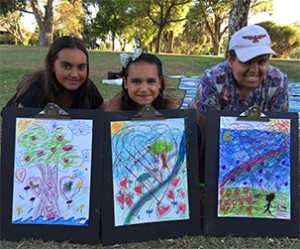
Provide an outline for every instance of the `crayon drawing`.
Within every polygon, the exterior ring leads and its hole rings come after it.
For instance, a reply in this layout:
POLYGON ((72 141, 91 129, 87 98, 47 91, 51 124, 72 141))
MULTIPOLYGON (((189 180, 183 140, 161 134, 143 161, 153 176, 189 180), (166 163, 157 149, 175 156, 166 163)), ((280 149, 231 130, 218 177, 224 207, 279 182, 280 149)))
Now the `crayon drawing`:
POLYGON ((220 124, 220 139, 218 193, 218 217, 240 217, 259 218, 290 219, 291 200, 290 171, 291 164, 290 159, 290 120, 286 119, 272 119, 268 122, 248 121, 243 121, 239 120, 235 117, 221 117, 220 124))
POLYGON ((125 121, 111 122, 112 159, 113 175, 114 210, 115 226, 175 220, 189 219, 189 207, 186 156, 185 131, 185 125, 183 117, 174 119, 138 121, 125 121))
POLYGON ((92 120, 59 120, 23 118, 17 118, 16 123, 15 155, 13 188, 13 197, 12 224, 43 224, 84 226, 88 226, 89 222, 90 181, 91 167, 92 139, 92 120))

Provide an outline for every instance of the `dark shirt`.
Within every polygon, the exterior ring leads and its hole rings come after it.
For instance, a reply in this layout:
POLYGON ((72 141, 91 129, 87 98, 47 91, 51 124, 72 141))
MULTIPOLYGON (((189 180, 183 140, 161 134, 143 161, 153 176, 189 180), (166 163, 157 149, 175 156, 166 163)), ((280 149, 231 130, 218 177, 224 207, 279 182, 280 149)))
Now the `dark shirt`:
MULTIPOLYGON (((27 91, 16 100, 16 102, 21 104, 25 107, 30 108, 42 108, 51 101, 46 97, 43 94, 43 84, 40 82, 36 82, 31 85, 27 91)), ((91 105, 90 109, 97 109, 103 102, 103 98, 94 83, 91 82, 91 86, 89 96, 91 105)), ((12 106, 12 104, 16 96, 16 94, 7 102, 6 106, 12 106)), ((76 102, 76 97, 75 95, 75 100, 73 104, 72 108, 77 109, 79 108, 76 102)))

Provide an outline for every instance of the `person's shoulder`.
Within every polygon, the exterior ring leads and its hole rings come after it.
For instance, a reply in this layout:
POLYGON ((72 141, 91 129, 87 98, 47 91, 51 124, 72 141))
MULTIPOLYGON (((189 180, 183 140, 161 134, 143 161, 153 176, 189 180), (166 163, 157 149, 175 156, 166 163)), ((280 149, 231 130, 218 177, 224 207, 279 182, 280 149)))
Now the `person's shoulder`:
POLYGON ((287 78, 287 74, 276 67, 275 67, 271 65, 270 64, 267 72, 267 76, 269 77, 281 79, 285 79, 287 78))
POLYGON ((122 94, 121 92, 119 93, 110 100, 108 102, 105 107, 105 110, 106 112, 121 111, 122 94))
POLYGON ((213 75, 214 77, 218 77, 228 73, 228 71, 230 68, 227 61, 226 60, 221 62, 217 64, 216 64, 205 70, 204 75, 204 76, 208 77, 213 75))
POLYGON ((164 98, 164 100, 166 104, 165 107, 166 105, 166 109, 178 109, 178 105, 179 107, 178 103, 177 99, 176 99, 169 95, 165 95, 164 98))

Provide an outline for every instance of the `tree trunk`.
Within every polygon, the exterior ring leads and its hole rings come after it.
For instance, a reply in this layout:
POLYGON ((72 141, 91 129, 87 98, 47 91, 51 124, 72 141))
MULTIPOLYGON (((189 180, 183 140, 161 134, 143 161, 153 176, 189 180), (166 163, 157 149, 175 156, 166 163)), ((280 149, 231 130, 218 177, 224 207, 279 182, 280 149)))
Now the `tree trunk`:
POLYGON ((162 29, 160 26, 157 37, 156 38, 156 53, 159 53, 160 51, 160 43, 161 37, 162 29))
POLYGON ((236 32, 243 27, 247 26, 248 22, 248 16, 250 5, 251 0, 233 0, 233 6, 230 12, 229 17, 229 38, 236 32))
POLYGON ((40 203, 38 204, 36 209, 34 213, 33 219, 38 218, 36 217, 41 217, 44 219, 56 219, 60 217, 61 217, 61 215, 58 207, 58 203, 57 203, 59 195, 58 194, 58 171, 57 166, 54 166, 53 168, 49 165, 43 165, 41 164, 37 166, 40 170, 42 174, 42 180, 43 178, 42 185, 42 195, 40 199, 40 203))
POLYGON ((42 11, 38 1, 36 0, 30 0, 30 4, 32 9, 34 13, 34 15, 40 30, 39 37, 39 46, 48 46, 52 43, 53 35, 53 1, 55 0, 47 0, 46 6, 45 4, 44 7, 44 11, 42 11))

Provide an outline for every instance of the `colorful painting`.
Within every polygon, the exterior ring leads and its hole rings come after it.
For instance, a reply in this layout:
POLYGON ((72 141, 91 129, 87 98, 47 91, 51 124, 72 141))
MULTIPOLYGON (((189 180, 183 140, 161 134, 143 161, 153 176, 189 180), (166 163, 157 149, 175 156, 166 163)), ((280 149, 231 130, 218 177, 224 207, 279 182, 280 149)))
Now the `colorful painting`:
POLYGON ((173 119, 138 121, 117 121, 111 122, 112 157, 113 177, 114 210, 115 226, 123 226, 133 224, 189 219, 189 212, 188 189, 186 157, 185 130, 185 123, 183 118, 175 118, 173 119))
POLYGON ((89 226, 89 221, 90 184, 91 172, 92 136, 92 120, 61 120, 22 118, 16 118, 16 125, 15 156, 13 187, 13 197, 12 224, 43 224, 62 225, 89 226))
POLYGON ((243 121, 239 120, 235 117, 220 117, 220 143, 218 189, 218 217, 244 217, 255 218, 290 219, 291 201, 290 170, 291 166, 290 157, 290 132, 291 120, 287 119, 272 119, 268 122, 248 121, 243 121))

